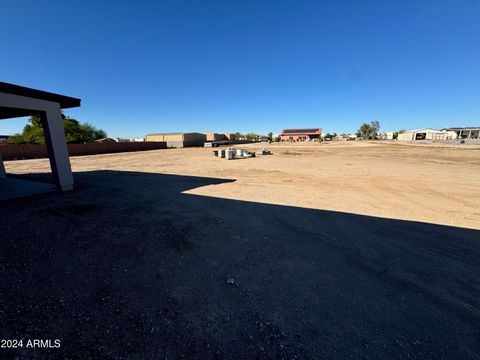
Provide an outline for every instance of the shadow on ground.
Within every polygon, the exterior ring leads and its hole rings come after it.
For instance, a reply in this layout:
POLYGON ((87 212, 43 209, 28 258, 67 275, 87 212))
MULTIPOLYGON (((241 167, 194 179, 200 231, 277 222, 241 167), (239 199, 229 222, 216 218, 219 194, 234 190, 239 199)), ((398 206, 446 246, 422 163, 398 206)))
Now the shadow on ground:
POLYGON ((181 358, 318 358, 341 359, 434 358, 441 359, 478 358, 480 351, 480 231, 406 221, 394 220, 342 213, 230 200, 183 194, 186 190, 208 185, 214 186, 231 180, 157 174, 109 171, 75 173, 77 191, 65 194, 49 194, 1 203, 0 300, 1 339, 61 339, 61 347, 57 349, 0 349, 1 358, 117 358, 132 359, 181 358))

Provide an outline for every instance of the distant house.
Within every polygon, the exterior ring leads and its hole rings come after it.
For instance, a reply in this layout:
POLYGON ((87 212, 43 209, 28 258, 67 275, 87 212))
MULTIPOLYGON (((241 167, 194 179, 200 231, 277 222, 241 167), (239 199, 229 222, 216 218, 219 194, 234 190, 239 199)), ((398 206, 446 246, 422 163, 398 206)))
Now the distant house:
POLYGON ((314 139, 320 139, 322 132, 322 128, 299 128, 293 129, 284 129, 280 135, 280 141, 310 141, 314 139))
POLYGON ((6 144, 7 141, 10 136, 8 135, 0 135, 0 144, 6 144))
POLYGON ((92 142, 99 143, 114 143, 118 142, 114 139, 110 138, 102 138, 95 140, 92 142))
POLYGON ((114 139, 117 143, 121 143, 138 142, 144 142, 144 138, 114 138, 114 139))
POLYGON ((399 133, 397 139, 399 141, 421 141, 428 140, 432 141, 439 140, 452 140, 457 139, 457 135, 454 131, 444 130, 439 130, 428 128, 423 128, 425 129, 420 129, 407 131, 403 133, 399 133))

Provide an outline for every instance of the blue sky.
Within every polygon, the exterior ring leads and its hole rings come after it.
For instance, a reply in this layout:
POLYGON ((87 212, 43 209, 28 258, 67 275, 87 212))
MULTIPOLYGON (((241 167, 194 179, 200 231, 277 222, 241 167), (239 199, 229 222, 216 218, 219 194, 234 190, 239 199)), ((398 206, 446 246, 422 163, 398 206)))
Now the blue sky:
MULTIPOLYGON (((43 1, 3 0, 0 15, 2 50, 0 58, 0 80, 82 98, 82 107, 65 113, 104 129, 113 137, 134 137, 153 132, 194 131, 278 133, 283 127, 322 127, 324 131, 353 132, 364 122, 379 120, 383 130, 455 126, 480 126, 480 2, 475 0, 307 1, 194 0, 158 1, 43 1)), ((0 121, 0 133, 11 133, 21 129, 26 120, 0 121)))

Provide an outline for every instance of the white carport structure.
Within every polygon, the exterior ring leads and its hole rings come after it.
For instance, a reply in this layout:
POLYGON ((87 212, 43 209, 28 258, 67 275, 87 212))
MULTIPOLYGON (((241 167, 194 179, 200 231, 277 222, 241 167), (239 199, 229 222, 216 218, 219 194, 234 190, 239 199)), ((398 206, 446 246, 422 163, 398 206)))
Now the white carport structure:
POLYGON ((452 131, 456 133, 459 139, 480 139, 480 127, 466 127, 462 128, 449 128, 444 130, 452 131))
MULTIPOLYGON (((53 177, 55 186, 63 191, 72 190, 74 182, 70 164, 68 150, 66 144, 61 110, 80 106, 80 99, 65 96, 6 83, 0 81, 0 120, 19 117, 39 115, 42 122, 53 177)), ((16 196, 23 196, 51 190, 51 185, 22 180, 8 178, 5 173, 3 162, 0 155, 0 199, 11 198, 16 196)))

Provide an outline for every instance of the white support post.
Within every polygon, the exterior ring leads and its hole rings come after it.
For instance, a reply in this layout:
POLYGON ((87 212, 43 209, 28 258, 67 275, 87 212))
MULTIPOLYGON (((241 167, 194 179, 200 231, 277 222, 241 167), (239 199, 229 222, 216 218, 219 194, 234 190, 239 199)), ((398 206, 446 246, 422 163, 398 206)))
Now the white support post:
POLYGON ((41 115, 43 127, 47 145, 51 167, 55 183, 61 190, 66 191, 72 190, 74 182, 70 164, 68 150, 66 144, 62 118, 61 113, 60 104, 55 102, 6 93, 0 92, 0 107, 26 109, 37 112, 41 115))
POLYGON ((70 164, 68 151, 65 139, 64 129, 61 114, 61 110, 58 104, 52 104, 41 116, 51 167, 55 183, 63 191, 68 191, 73 189, 74 182, 70 164))

